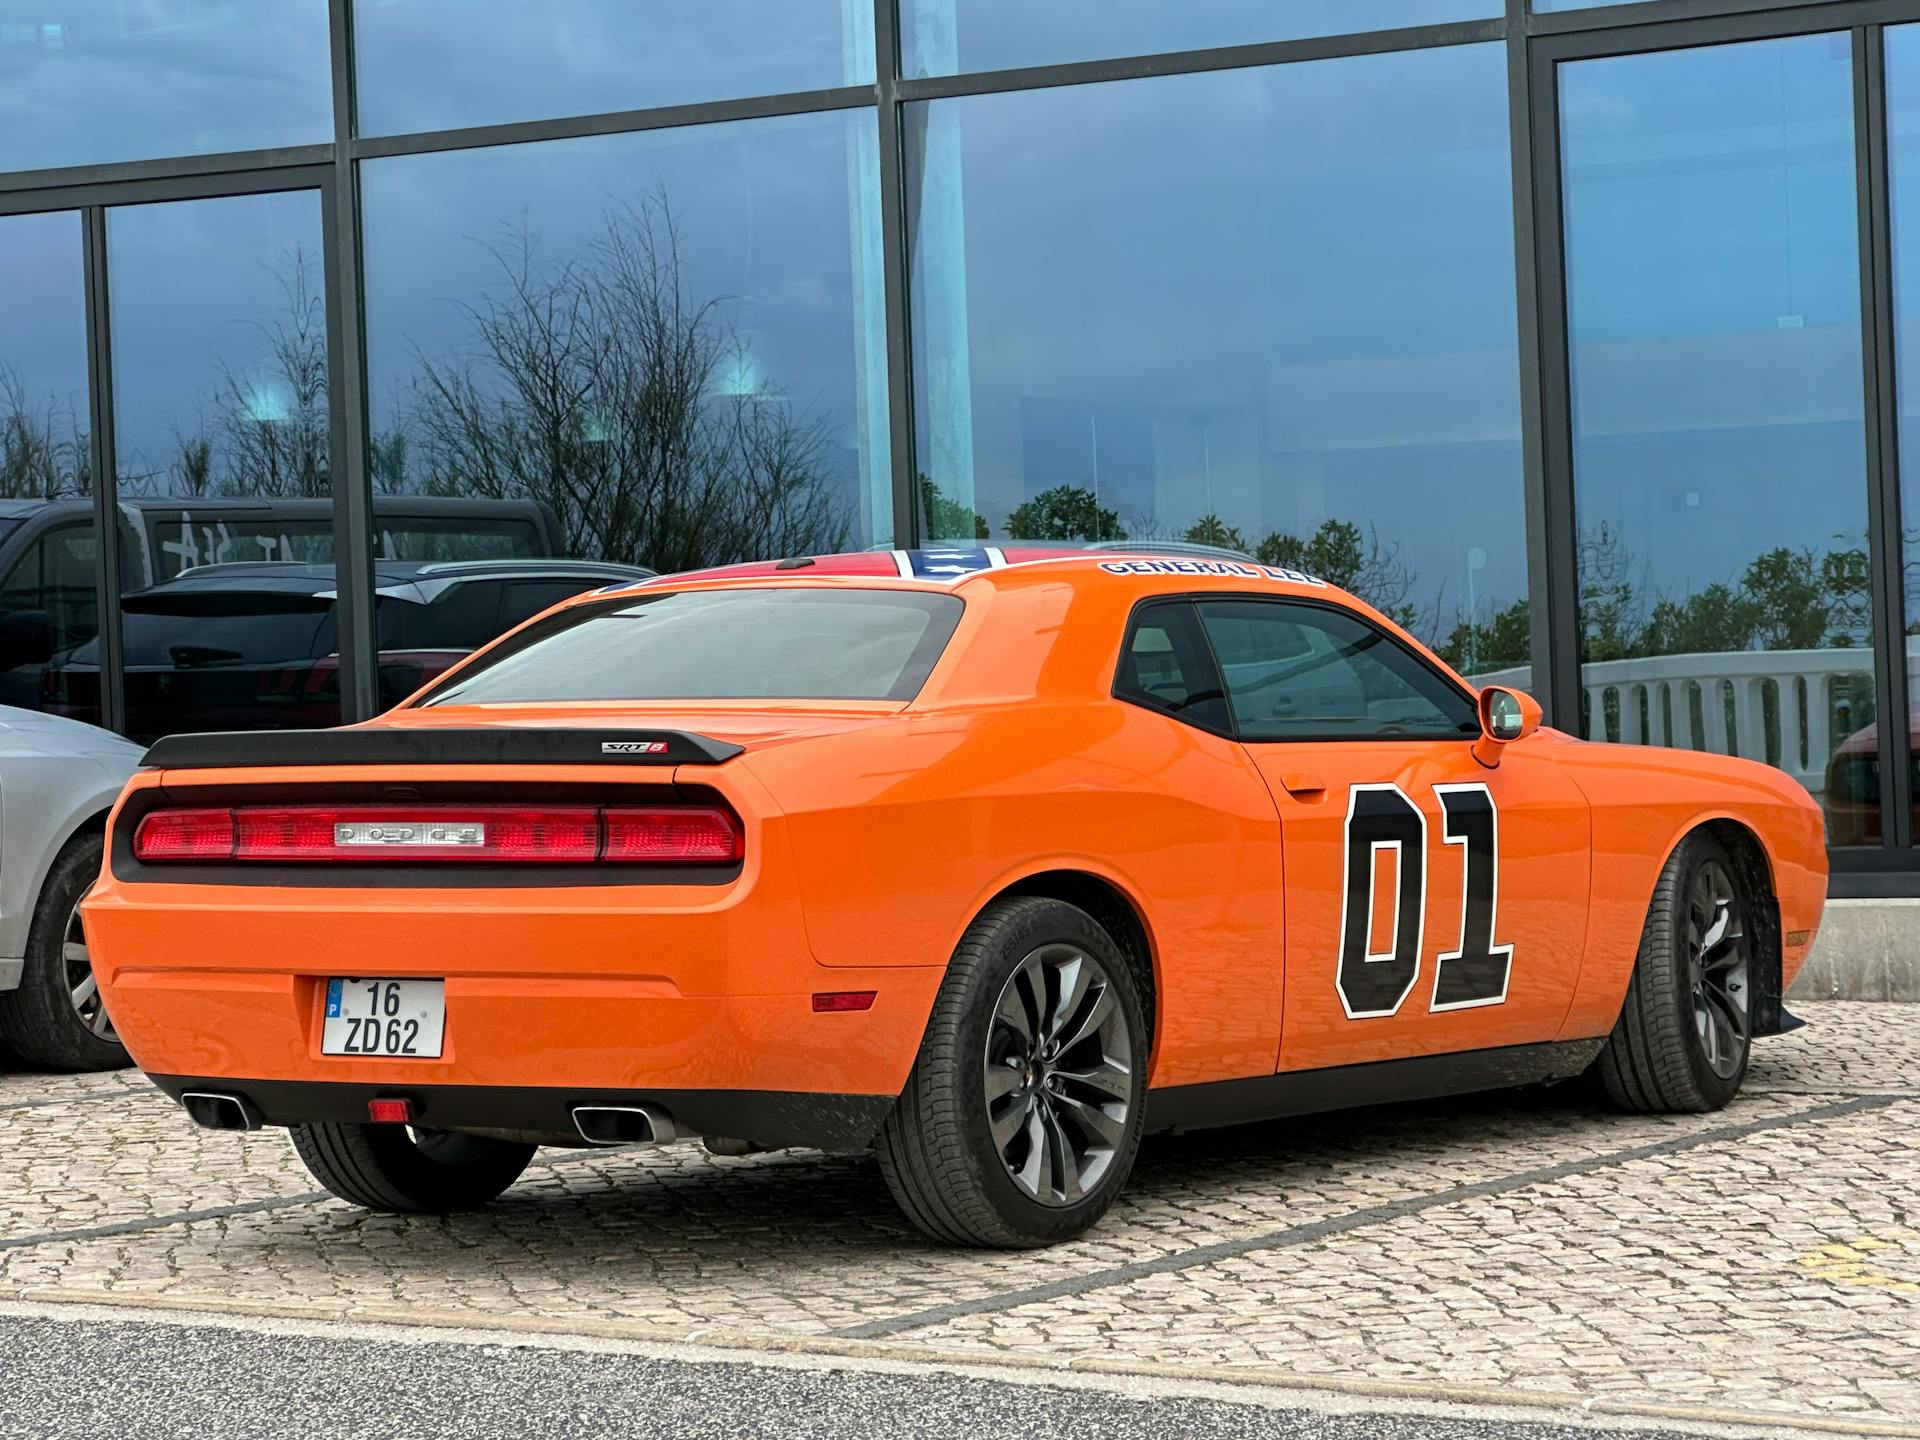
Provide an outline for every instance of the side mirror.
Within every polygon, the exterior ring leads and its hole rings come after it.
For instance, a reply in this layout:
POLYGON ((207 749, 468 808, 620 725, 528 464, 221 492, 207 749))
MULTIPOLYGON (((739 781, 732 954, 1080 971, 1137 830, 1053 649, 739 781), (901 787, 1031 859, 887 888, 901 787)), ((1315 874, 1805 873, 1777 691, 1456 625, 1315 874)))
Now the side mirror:
POLYGON ((53 633, 49 613, 43 610, 20 610, 0 616, 0 672, 31 666, 44 665, 53 657, 53 633))
POLYGON ((1539 730, 1543 712, 1539 703, 1526 693, 1491 685, 1481 691, 1477 700, 1481 736, 1472 749, 1475 757, 1486 768, 1498 767, 1501 752, 1506 745, 1525 738, 1539 730))

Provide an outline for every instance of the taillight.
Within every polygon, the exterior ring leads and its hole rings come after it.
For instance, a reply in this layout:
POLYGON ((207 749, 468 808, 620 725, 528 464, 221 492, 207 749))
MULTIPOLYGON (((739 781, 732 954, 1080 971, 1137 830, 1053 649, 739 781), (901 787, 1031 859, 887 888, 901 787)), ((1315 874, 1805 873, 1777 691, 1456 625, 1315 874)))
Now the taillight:
POLYGON ((196 860, 216 860, 232 858, 235 837, 234 812, 222 809, 191 809, 154 812, 144 817, 136 829, 133 846, 137 859, 196 860))
POLYGON ((610 809, 605 812, 605 847, 602 858, 611 861, 703 863, 729 863, 742 858, 742 838, 738 822, 730 812, 716 808, 610 809))
POLYGON ((523 863, 708 864, 737 862, 743 856, 743 837, 737 817, 722 807, 667 806, 644 808, 468 806, 370 807, 283 806, 153 811, 138 822, 131 847, 139 862, 208 861, 362 863, 523 863))

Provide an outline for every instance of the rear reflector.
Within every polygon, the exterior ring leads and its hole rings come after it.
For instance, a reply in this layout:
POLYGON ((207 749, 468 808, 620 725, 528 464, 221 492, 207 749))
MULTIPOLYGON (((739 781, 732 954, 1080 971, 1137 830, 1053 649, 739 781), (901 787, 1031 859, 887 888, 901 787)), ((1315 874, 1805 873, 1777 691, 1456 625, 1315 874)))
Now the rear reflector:
POLYGON ((154 811, 141 819, 133 836, 134 857, 144 863, 206 861, 439 864, 443 863, 702 864, 733 863, 743 858, 743 838, 738 818, 722 807, 669 806, 644 808, 465 806, 289 806, 154 811))
POLYGON ((829 1013, 866 1011, 872 1008, 877 992, 869 991, 848 992, 815 992, 812 996, 812 1010, 817 1013, 829 1013))
POLYGON ((373 1099, 368 1102, 368 1119, 374 1123, 391 1123, 406 1124, 412 1121, 411 1101, 403 1099, 373 1099))

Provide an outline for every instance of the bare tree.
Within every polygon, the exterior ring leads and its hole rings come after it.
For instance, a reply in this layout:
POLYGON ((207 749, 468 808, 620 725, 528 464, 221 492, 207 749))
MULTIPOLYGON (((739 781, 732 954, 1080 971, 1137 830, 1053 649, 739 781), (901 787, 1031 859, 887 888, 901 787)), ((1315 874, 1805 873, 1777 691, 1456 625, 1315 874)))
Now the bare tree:
POLYGON ((463 307, 475 341, 472 353, 440 359, 421 356, 402 441, 387 440, 393 459, 418 466, 429 493, 540 500, 559 517, 569 552, 675 570, 765 555, 843 548, 852 527, 845 506, 826 480, 824 431, 774 390, 725 381, 750 373, 744 344, 716 299, 692 299, 683 282, 679 237, 665 199, 610 209, 602 233, 571 260, 544 261, 535 232, 523 225, 495 254, 505 283, 501 293, 463 307))
POLYGON ((0 498, 53 500, 88 496, 91 492, 89 437, 71 410, 50 396, 44 404, 36 404, 19 372, 10 366, 0 366, 0 498))

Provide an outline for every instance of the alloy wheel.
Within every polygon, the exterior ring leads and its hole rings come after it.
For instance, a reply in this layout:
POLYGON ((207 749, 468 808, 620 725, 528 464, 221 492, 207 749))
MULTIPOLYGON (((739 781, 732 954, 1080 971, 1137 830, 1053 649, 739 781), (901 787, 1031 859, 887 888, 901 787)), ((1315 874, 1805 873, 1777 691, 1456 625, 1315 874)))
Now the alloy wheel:
POLYGON ((91 967, 90 954, 80 916, 80 903, 86 898, 84 893, 75 903, 67 919, 62 938, 62 958, 65 981, 75 1013, 80 1021, 94 1037, 117 1044, 117 1036, 101 996, 91 967))
POLYGON ((1714 859, 1699 865, 1689 883, 1686 899, 1686 951, 1695 1029, 1708 1065, 1720 1079, 1732 1079, 1743 1065, 1750 1039, 1749 997, 1751 948, 1740 898, 1726 869, 1714 859))
POLYGON ((1008 1173, 1025 1196, 1053 1209, 1076 1204, 1097 1189, 1123 1145, 1133 1101, 1133 1056, 1125 1013, 1102 963, 1075 945, 1058 943, 1041 946, 1023 959, 1006 982, 996 1004, 986 1043, 984 1087, 992 1143, 1008 1173))

